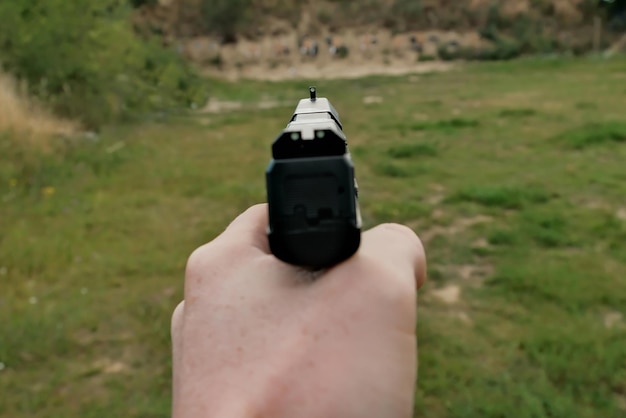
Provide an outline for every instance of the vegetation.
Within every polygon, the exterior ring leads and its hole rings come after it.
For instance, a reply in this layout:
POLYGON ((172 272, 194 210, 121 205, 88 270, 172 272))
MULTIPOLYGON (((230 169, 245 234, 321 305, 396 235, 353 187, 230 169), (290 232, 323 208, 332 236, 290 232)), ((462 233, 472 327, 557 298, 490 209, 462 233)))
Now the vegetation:
POLYGON ((105 123, 159 110, 186 107, 205 100, 202 83, 173 52, 164 50, 154 42, 140 39, 134 34, 129 21, 130 5, 122 0, 91 1, 87 0, 18 0, 0 2, 0 19, 3 23, 0 32, 0 62, 3 68, 27 84, 29 93, 48 103, 60 114, 79 120, 88 127, 98 127, 105 123))
POLYGON ((201 4, 201 13, 204 29, 209 32, 217 33, 225 43, 237 41, 237 33, 242 29, 241 25, 248 16, 245 15, 249 12, 250 0, 204 0, 201 4))
MULTIPOLYGON (((15 80, 9 76, 0 73, 0 106, 3 110, 0 114, 0 132, 10 132, 15 136, 21 137, 23 143, 32 140, 40 140, 46 142, 50 136, 59 135, 71 135, 76 133, 79 127, 76 123, 56 117, 33 100, 28 98, 15 80)), ((25 146, 39 148, 43 147, 41 143, 37 145, 30 143, 25 146)))
MULTIPOLYGON (((429 281, 420 294, 419 321, 420 362, 416 417, 506 417, 622 417, 626 412, 626 205, 624 90, 618 84, 626 70, 625 59, 538 59, 468 65, 449 73, 317 83, 321 95, 328 96, 341 114, 356 165, 365 227, 388 221, 405 222, 423 237, 429 257, 429 281), (362 98, 373 95, 383 98, 383 103, 365 105, 362 98)), ((194 248, 216 236, 235 215, 253 203, 265 200, 264 175, 271 143, 311 81, 277 83, 213 83, 212 94, 219 99, 242 102, 242 109, 218 114, 171 115, 162 120, 105 128, 97 138, 69 141, 42 153, 33 146, 16 148, 12 134, 0 133, 0 394, 0 416, 10 418, 64 416, 167 417, 170 409, 170 314, 181 297, 185 259, 194 248), (287 104, 273 109, 258 109, 257 103, 268 98, 287 104)))
MULTIPOLYGON (((159 18, 145 26, 155 25, 160 27, 159 21, 168 20, 170 28, 165 30, 170 37, 185 37, 203 34, 213 36, 225 43, 243 39, 258 39, 262 36, 274 36, 296 31, 298 36, 316 36, 327 32, 340 34, 351 28, 357 32, 374 31, 385 28, 395 34, 399 32, 436 30, 453 31, 461 35, 478 32, 487 42, 472 42, 461 48, 458 41, 451 41, 452 45, 436 40, 439 58, 446 60, 506 60, 526 55, 563 53, 581 56, 594 48, 594 16, 601 16, 604 21, 600 47, 607 47, 618 41, 626 28, 626 9, 622 0, 586 0, 574 2, 559 2, 555 0, 494 0, 475 2, 446 1, 430 2, 411 0, 366 0, 357 2, 342 0, 326 0, 310 3, 285 0, 262 1, 258 0, 215 1, 203 0, 193 1, 173 0, 175 5, 160 14, 168 16, 159 18), (185 11, 173 14, 172 10, 185 11)), ((430 52, 425 56, 421 56, 419 60, 427 60, 434 55, 430 52)))

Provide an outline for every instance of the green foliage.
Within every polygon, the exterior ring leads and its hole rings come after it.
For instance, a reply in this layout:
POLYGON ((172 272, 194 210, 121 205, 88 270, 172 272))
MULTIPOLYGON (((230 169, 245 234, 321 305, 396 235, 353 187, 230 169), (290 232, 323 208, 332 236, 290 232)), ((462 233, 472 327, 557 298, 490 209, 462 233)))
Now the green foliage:
POLYGON ((447 59, 461 58, 468 60, 480 60, 495 61, 510 60, 519 57, 523 52, 522 44, 518 40, 507 37, 503 37, 500 35, 493 35, 496 36, 494 43, 489 47, 483 48, 461 48, 452 56, 447 59))
POLYGON ((418 62, 425 62, 436 61, 437 59, 437 57, 433 55, 424 54, 420 54, 418 57, 418 62))
POLYGON ((439 58, 444 61, 448 61, 455 60, 460 58, 460 48, 453 48, 449 45, 445 44, 438 46, 437 51, 439 58))
POLYGON ((123 0, 113 0, 94 2, 87 0, 22 0, 0 3, 0 15, 3 25, 0 35, 0 58, 5 69, 27 82, 32 93, 51 103, 55 110, 65 115, 82 120, 88 126, 96 127, 108 121, 124 118, 137 113, 189 105, 204 100, 200 82, 174 53, 135 36, 128 21, 129 6, 123 0))
POLYGON ((158 4, 159 0, 129 0, 129 2, 133 8, 138 8, 144 6, 153 6, 158 4))
POLYGON ((610 25, 612 29, 621 31, 626 30, 626 0, 600 0, 600 6, 606 10, 610 25))
POLYGON ((388 22, 388 26, 392 26, 395 30, 409 30, 417 28, 417 22, 419 22, 423 15, 423 6, 421 0, 394 0, 389 12, 387 20, 388 22))
POLYGON ((348 57, 349 53, 349 49, 344 45, 340 45, 337 49, 336 52, 336 56, 341 59, 344 59, 348 57))
POLYGON ((251 0, 202 0, 200 9, 204 28, 208 31, 216 34, 222 37, 223 42, 227 43, 236 41, 238 32, 248 16, 247 14, 250 10, 251 0))
MULTIPOLYGON (((529 15, 519 15, 514 20, 502 15, 500 2, 491 2, 488 9, 485 23, 479 32, 483 38, 492 42, 492 46, 484 49, 465 48, 458 51, 455 55, 461 58, 479 60, 509 60, 523 55, 552 53, 562 49, 554 35, 546 33, 545 22, 529 15)), ((542 18, 546 18, 552 15, 554 11, 552 2, 538 0, 533 3, 533 9, 540 10, 542 18)))

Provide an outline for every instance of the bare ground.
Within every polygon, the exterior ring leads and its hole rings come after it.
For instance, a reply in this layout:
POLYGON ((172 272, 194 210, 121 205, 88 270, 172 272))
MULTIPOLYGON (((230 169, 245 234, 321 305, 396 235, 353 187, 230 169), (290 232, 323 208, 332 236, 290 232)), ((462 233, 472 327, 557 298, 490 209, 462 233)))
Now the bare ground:
POLYGON ((210 68, 204 70, 204 74, 216 77, 225 78, 231 81, 236 81, 242 79, 250 79, 268 81, 278 81, 294 79, 354 79, 374 75, 388 75, 397 76, 411 74, 419 74, 450 71, 455 68, 455 64, 443 62, 432 62, 418 63, 396 62, 387 64, 380 62, 373 62, 354 65, 350 63, 337 61, 323 65, 312 63, 306 63, 295 66, 273 68, 262 66, 245 67, 241 69, 233 69, 226 72, 210 68))

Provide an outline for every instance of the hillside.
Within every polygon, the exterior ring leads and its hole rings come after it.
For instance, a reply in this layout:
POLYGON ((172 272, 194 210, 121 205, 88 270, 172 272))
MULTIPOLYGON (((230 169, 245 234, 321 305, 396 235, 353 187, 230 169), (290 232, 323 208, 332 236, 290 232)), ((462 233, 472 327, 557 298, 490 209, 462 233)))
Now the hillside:
POLYGON ((501 60, 529 54, 564 53, 577 55, 610 47, 621 37, 625 27, 624 9, 608 11, 599 7, 597 0, 477 0, 456 1, 416 0, 319 1, 311 0, 303 2, 281 0, 265 1, 254 0, 218 1, 194 0, 160 0, 157 4, 140 8, 136 16, 136 26, 145 32, 160 34, 167 43, 208 72, 233 78, 243 77, 272 79, 296 76, 323 76, 349 68, 366 67, 395 69, 413 67, 416 62, 464 59, 477 60, 501 60))

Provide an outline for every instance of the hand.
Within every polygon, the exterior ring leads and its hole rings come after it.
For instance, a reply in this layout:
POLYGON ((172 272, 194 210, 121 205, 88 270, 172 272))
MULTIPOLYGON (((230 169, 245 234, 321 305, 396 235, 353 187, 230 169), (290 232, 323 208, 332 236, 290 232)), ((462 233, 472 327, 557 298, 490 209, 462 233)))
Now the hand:
POLYGON ((411 417, 417 366, 416 317, 416 294, 426 275, 425 255, 421 242, 409 228, 392 224, 381 225, 364 233, 359 251, 350 259, 317 275, 279 261, 270 252, 266 235, 267 205, 257 205, 244 212, 216 239, 196 250, 188 260, 184 292, 185 300, 175 310, 172 320, 173 355, 173 409, 175 418, 218 417, 234 418, 251 417, 281 418, 318 417, 324 418, 411 417))

